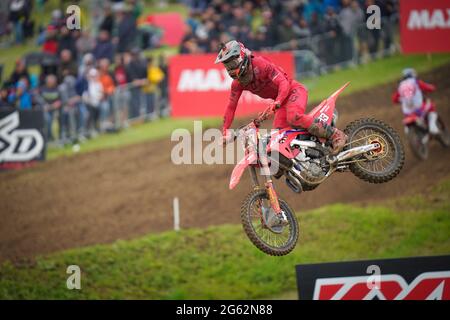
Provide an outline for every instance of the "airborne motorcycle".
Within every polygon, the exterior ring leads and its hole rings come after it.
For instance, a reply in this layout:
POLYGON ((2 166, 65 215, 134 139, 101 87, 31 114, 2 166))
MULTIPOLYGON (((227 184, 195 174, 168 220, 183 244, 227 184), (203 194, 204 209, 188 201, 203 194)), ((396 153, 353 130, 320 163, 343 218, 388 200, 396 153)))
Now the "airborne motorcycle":
MULTIPOLYGON (((311 135, 306 130, 289 128, 274 131, 266 135, 260 134, 259 125, 273 113, 268 107, 259 117, 237 131, 235 135, 242 142, 245 154, 243 158, 233 169, 229 186, 232 190, 239 182, 244 170, 249 168, 254 190, 248 194, 241 207, 241 219, 245 232, 254 245, 267 254, 278 256, 285 255, 292 251, 296 245, 299 235, 299 228, 296 216, 288 204, 277 196, 273 183, 272 176, 278 179, 284 176, 289 187, 296 193, 313 190, 334 172, 344 172, 349 170, 359 178, 371 183, 381 183, 389 181, 398 175, 404 163, 404 150, 398 134, 391 127, 379 120, 364 118, 352 122, 344 129, 349 138, 343 150, 335 156, 331 155, 325 140, 311 135), (260 169, 265 181, 263 187, 258 180, 257 169, 260 169)), ((337 120, 337 113, 335 109, 335 102, 338 96, 349 83, 347 83, 311 111, 312 116, 334 126, 337 120)))
POLYGON ((407 137, 413 154, 418 158, 425 161, 428 157, 428 144, 431 137, 435 137, 445 149, 450 146, 450 134, 445 124, 439 115, 436 122, 439 132, 436 136, 430 135, 428 125, 429 123, 428 118, 431 105, 429 99, 425 105, 424 111, 422 115, 418 115, 414 113, 405 117, 403 120, 405 131, 407 137))

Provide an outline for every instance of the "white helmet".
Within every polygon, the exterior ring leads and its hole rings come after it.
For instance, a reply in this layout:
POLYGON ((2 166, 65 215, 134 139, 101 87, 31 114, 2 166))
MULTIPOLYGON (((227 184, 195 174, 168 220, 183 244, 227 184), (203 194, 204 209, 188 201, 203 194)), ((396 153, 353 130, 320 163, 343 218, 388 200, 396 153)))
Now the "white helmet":
POLYGON ((405 70, 404 68, 402 72, 403 78, 404 78, 415 77, 413 78, 417 77, 417 73, 416 73, 415 69, 411 68, 405 68, 405 70))

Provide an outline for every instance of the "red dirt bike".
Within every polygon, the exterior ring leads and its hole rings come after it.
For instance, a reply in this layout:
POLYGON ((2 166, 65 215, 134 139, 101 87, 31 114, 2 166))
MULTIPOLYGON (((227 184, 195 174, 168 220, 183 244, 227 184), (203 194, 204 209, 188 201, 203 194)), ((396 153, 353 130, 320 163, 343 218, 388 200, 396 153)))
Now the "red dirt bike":
MULTIPOLYGON (((237 131, 235 135, 242 142, 245 154, 243 158, 235 167, 232 173, 229 188, 233 189, 239 182, 244 171, 248 168, 252 179, 253 189, 248 195, 241 206, 241 219, 246 234, 254 245, 267 254, 277 256, 285 255, 292 251, 296 245, 299 235, 299 228, 296 216, 288 204, 277 196, 274 187, 272 177, 278 179, 284 176, 289 187, 296 193, 313 190, 334 172, 344 172, 349 170, 359 178, 371 183, 381 183, 389 181, 398 175, 404 163, 404 150, 399 136, 391 127, 379 120, 364 118, 351 122, 344 131, 348 136, 348 142, 341 153, 331 156, 329 147, 324 139, 310 135, 308 131, 300 129, 286 128, 262 135, 258 126, 274 112, 268 107, 259 117, 237 131), (259 185, 257 168, 265 179, 264 185, 259 185)), ((335 100, 348 84, 347 83, 309 113, 314 117, 334 126, 337 120, 335 100)))
POLYGON ((426 160, 428 157, 428 144, 431 138, 436 138, 443 147, 446 148, 450 146, 450 134, 445 124, 440 116, 438 116, 437 123, 439 134, 434 136, 429 133, 428 121, 430 102, 428 99, 422 116, 414 113, 405 117, 403 120, 405 131, 407 137, 412 151, 415 156, 421 160, 426 160))

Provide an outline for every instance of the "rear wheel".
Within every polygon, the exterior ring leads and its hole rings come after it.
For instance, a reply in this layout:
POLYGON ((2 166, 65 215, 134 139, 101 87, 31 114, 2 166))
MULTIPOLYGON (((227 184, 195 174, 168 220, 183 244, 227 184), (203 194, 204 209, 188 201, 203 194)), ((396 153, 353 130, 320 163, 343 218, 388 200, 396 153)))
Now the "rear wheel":
POLYGON ((268 255, 279 256, 285 255, 289 253, 295 248, 299 235, 299 228, 296 216, 284 200, 279 199, 279 204, 287 219, 286 225, 268 227, 265 223, 263 216, 263 210, 270 210, 269 198, 265 190, 258 189, 251 192, 244 201, 241 207, 241 218, 244 230, 250 240, 255 246, 268 255))
POLYGON ((399 136, 394 129, 389 126, 385 123, 379 120, 370 118, 364 118, 352 122, 345 128, 345 132, 348 137, 348 142, 345 149, 349 149, 360 146, 374 143, 378 143, 380 147, 367 153, 354 158, 349 165, 350 170, 359 178, 370 183, 383 183, 389 181, 398 175, 402 168, 405 160, 404 149, 399 136))

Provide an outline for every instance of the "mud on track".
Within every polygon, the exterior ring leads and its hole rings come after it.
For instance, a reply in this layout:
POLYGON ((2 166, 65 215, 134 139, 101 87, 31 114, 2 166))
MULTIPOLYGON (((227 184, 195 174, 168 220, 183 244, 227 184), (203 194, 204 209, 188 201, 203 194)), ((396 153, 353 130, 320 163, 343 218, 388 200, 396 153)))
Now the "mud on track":
MULTIPOLYGON (((0 174, 0 261, 7 259, 16 260, 65 249, 93 244, 113 242, 118 239, 129 239, 153 232, 168 230, 172 227, 172 202, 174 195, 180 198, 182 227, 203 227, 214 224, 239 223, 239 209, 241 201, 250 190, 250 182, 247 174, 234 191, 228 191, 228 180, 232 169, 231 165, 210 166, 206 165, 176 166, 170 162, 170 153, 173 145, 168 138, 161 141, 144 143, 115 150, 100 151, 47 162, 26 170, 0 174)), ((289 191, 282 180, 276 183, 279 192, 298 212, 335 202, 372 202, 392 197, 420 192, 450 174, 450 149, 443 150, 436 142, 432 142, 429 161, 420 162, 414 158, 406 145, 406 161, 404 169, 396 179, 384 185, 373 185, 360 181, 350 173, 336 174, 314 191, 296 195, 289 191)), ((390 100, 391 93, 396 84, 392 83, 341 98, 337 102, 340 117, 338 125, 342 128, 352 120, 362 117, 375 117, 389 123, 404 137, 401 121, 401 112, 399 106, 393 106, 390 100)), ((431 96, 436 102, 441 115, 450 126, 450 64, 423 75, 425 80, 438 84, 439 90, 431 96)))

